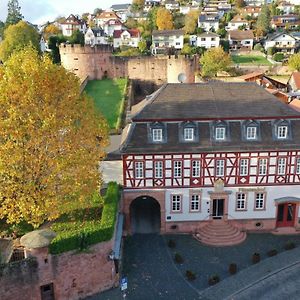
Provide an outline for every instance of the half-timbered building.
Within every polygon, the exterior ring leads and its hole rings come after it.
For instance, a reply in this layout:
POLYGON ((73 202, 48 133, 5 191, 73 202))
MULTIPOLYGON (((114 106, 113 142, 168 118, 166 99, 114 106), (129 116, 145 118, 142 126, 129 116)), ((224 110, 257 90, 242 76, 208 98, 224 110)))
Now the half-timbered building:
POLYGON ((167 84, 132 108, 132 121, 125 131, 125 137, 121 147, 123 163, 124 195, 123 209, 126 217, 127 229, 132 232, 147 232, 150 223, 153 229, 162 232, 191 232, 202 241, 209 244, 222 245, 238 243, 245 239, 246 231, 268 231, 279 232, 286 230, 296 232, 299 227, 300 179, 300 114, 282 102, 255 83, 222 83, 211 82, 195 84, 167 84))

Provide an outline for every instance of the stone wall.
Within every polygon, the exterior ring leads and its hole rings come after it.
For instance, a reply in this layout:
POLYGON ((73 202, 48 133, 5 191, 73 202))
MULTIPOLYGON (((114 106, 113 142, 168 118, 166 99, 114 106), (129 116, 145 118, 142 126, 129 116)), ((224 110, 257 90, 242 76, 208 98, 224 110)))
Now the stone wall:
POLYGON ((65 68, 73 72, 82 79, 88 76, 90 80, 97 79, 101 79, 106 76, 110 78, 127 77, 134 80, 149 81, 159 85, 166 83, 174 83, 179 82, 178 77, 180 74, 184 74, 185 82, 193 83, 195 79, 195 73, 198 69, 198 59, 195 57, 191 58, 182 56, 171 56, 155 57, 151 56, 131 57, 118 57, 112 55, 112 47, 105 45, 95 46, 95 47, 75 45, 68 45, 62 44, 60 47, 60 52, 62 64, 65 68))
POLYGON ((115 267, 113 261, 109 260, 108 256, 113 246, 113 242, 109 241, 94 245, 84 252, 67 252, 60 255, 52 255, 48 254, 48 249, 44 248, 28 251, 27 255, 31 256, 36 258, 36 264, 34 259, 29 264, 26 260, 21 262, 11 270, 9 266, 1 270, 0 277, 0 299, 11 300, 21 299, 32 300, 36 300, 41 299, 41 295, 40 286, 47 285, 53 283, 55 299, 63 300, 78 299, 86 297, 112 287, 118 282, 118 278, 115 273, 115 267))

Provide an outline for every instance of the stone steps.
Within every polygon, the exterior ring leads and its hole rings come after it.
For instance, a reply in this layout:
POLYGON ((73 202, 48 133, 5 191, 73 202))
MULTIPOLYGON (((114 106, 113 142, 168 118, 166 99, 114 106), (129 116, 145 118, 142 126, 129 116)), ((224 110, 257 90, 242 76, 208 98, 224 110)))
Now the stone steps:
POLYGON ((246 232, 241 232, 238 228, 234 227, 227 223, 223 222, 214 222, 205 226, 198 231, 194 236, 198 240, 203 243, 212 246, 219 246, 217 247, 226 246, 230 246, 238 244, 243 242, 246 238, 246 232))

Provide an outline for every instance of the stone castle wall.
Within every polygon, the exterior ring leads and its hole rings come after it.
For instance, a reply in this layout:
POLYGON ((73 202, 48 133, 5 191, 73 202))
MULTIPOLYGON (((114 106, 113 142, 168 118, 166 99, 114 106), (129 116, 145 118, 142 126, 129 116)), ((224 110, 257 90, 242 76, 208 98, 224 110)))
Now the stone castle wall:
POLYGON ((62 44, 60 47, 60 52, 62 64, 65 68, 73 72, 82 79, 89 75, 89 79, 101 79, 105 76, 110 78, 127 77, 134 80, 147 81, 160 85, 166 83, 174 83, 179 82, 178 78, 179 74, 184 74, 185 82, 192 83, 195 81, 195 73, 198 69, 198 58, 187 58, 183 56, 145 57, 118 57, 112 55, 112 47, 105 45, 99 45, 94 47, 75 45, 68 45, 62 44))

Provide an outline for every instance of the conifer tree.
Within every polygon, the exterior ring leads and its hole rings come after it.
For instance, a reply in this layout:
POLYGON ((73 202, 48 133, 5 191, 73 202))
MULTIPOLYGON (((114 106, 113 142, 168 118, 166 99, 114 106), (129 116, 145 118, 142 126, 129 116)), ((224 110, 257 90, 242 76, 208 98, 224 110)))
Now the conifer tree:
POLYGON ((8 3, 8 13, 6 21, 6 26, 16 24, 23 19, 23 15, 21 13, 21 8, 19 4, 18 0, 9 0, 8 3))

